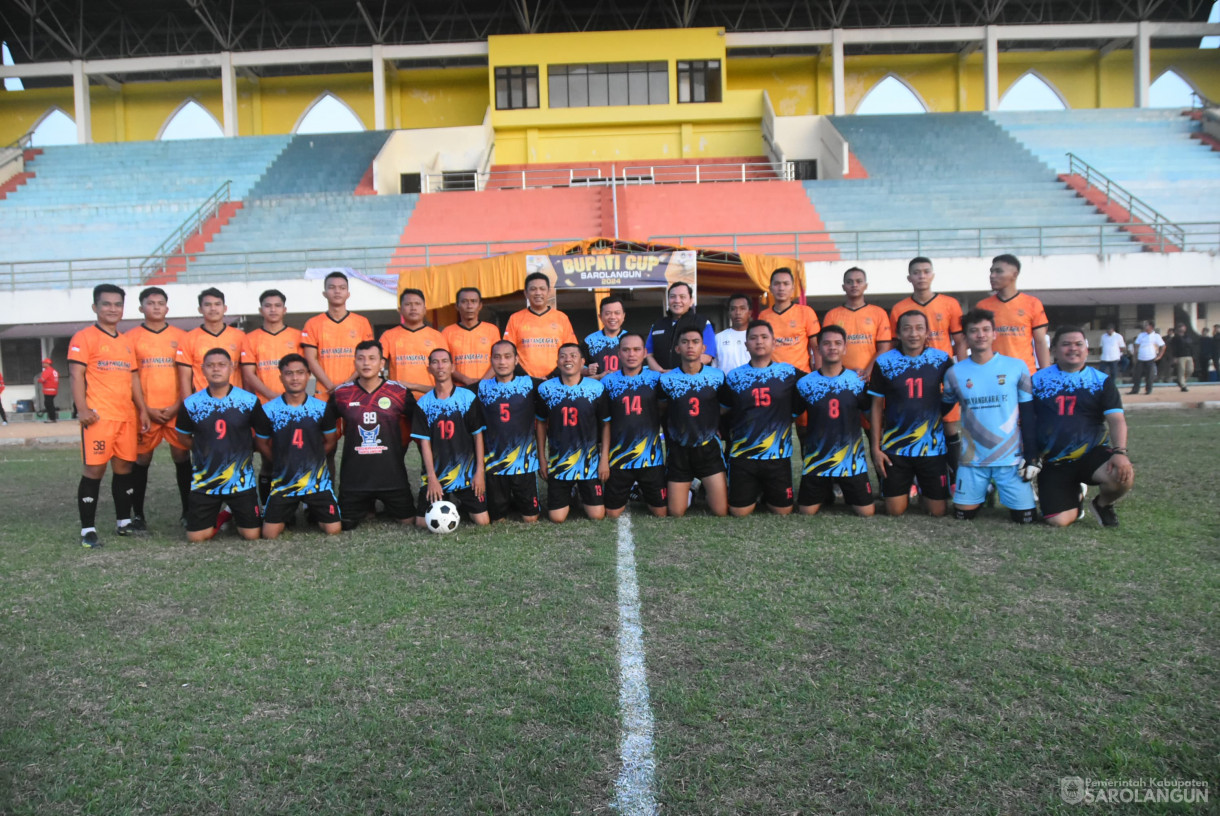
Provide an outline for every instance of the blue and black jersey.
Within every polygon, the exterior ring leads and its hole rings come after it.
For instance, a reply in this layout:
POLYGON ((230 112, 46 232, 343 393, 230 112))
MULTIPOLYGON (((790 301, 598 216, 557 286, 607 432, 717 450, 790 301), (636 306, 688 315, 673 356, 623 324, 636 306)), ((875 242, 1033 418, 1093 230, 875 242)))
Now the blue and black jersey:
POLYGON ((486 429, 484 433, 485 457, 485 471, 487 476, 514 475, 538 472, 537 438, 535 433, 536 391, 539 381, 523 375, 518 375, 506 382, 489 379, 480 381, 477 396, 481 406, 486 429))
POLYGON ((885 399, 884 423, 880 439, 882 450, 887 454, 914 457, 936 456, 946 453, 941 410, 941 386, 945 373, 954 364, 947 353, 928 347, 918 355, 908 356, 899 349, 893 349, 882 354, 877 358, 868 386, 868 392, 872 397, 885 399))
POLYGON ((718 368, 704 364, 698 374, 686 374, 679 367, 666 372, 659 377, 662 397, 668 401, 666 420, 666 435, 670 443, 687 447, 697 447, 719 439, 720 417, 719 394, 725 383, 725 373, 718 368))
POLYGON ((608 400, 611 426, 610 467, 632 469, 663 465, 665 461, 664 438, 661 430, 659 373, 649 369, 644 369, 634 376, 628 377, 621 371, 615 371, 601 380, 608 400))
POLYGON ((547 424, 547 466, 549 478, 563 480, 585 480, 598 478, 600 459, 600 437, 603 423, 609 421, 609 409, 604 387, 598 380, 585 377, 573 386, 566 386, 557 376, 544 382, 537 387, 536 417, 547 424))
MULTIPOLYGON (((475 472, 476 454, 474 437, 484 432, 484 424, 481 406, 474 393, 464 387, 456 386, 447 398, 439 398, 433 389, 419 398, 412 429, 412 438, 430 441, 434 470, 443 492, 448 493, 472 487, 475 472)), ((425 472, 420 483, 427 485, 427 477, 425 472)))
POLYGON ((379 386, 369 393, 357 381, 339 384, 332 393, 331 400, 339 416, 344 422, 344 447, 340 473, 341 490, 348 492, 406 490, 408 486, 404 457, 417 406, 412 392, 398 382, 383 379, 379 386))
POLYGON ((1032 381, 1038 447, 1048 465, 1078 460, 1095 447, 1108 444, 1110 435, 1104 418, 1110 414, 1123 412, 1121 397, 1112 377, 1088 366, 1075 373, 1062 371, 1057 365, 1052 365, 1033 374, 1032 381))
POLYGON ((271 440, 272 453, 270 497, 294 497, 334 491, 325 450, 325 437, 336 432, 337 414, 333 405, 308 395, 302 405, 289 405, 281 395, 262 406, 263 416, 255 418, 254 431, 258 437, 271 440))
POLYGON ((799 374, 796 368, 788 363, 772 363, 765 367, 755 367, 747 363, 727 373, 720 397, 720 403, 729 409, 729 435, 727 452, 729 456, 761 460, 788 459, 792 452, 792 421, 799 413, 794 406, 795 389, 799 374))
POLYGON ((264 414, 256 395, 242 389, 230 386, 228 393, 221 399, 213 398, 206 388, 184 399, 175 423, 178 431, 192 436, 192 491, 215 495, 228 495, 256 488, 256 480, 252 464, 253 454, 253 430, 255 418, 264 414))
POLYGON ((801 378, 797 384, 797 412, 807 412, 808 418, 802 437, 802 474, 825 477, 846 477, 867 473, 867 462, 860 415, 869 403, 864 382, 854 371, 846 369, 836 377, 826 377, 818 370, 801 378))
POLYGON ((614 337, 608 336, 600 329, 584 337, 583 348, 586 365, 598 364, 597 374, 601 375, 619 370, 620 362, 618 355, 619 346, 622 330, 614 337))

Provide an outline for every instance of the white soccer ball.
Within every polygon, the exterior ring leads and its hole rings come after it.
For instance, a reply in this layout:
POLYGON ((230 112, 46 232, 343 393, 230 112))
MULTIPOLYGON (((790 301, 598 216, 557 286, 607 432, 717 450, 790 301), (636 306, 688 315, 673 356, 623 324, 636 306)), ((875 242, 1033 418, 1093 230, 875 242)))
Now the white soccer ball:
POLYGON ((460 519, 457 507, 451 502, 442 500, 432 504, 425 514, 425 525, 432 533, 445 534, 452 532, 457 529, 460 519))

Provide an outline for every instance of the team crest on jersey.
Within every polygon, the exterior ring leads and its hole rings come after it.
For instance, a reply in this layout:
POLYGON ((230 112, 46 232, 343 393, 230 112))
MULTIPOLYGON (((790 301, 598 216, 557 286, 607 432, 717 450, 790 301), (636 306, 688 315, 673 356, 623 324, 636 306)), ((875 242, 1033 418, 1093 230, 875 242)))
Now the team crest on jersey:
POLYGON ((1017 312, 1018 316, 1024 317, 1026 312, 1022 309, 1018 309, 1017 312))
POLYGON ((388 410, 391 406, 391 400, 387 397, 383 397, 378 400, 378 407, 384 410, 388 410))
POLYGON ((1001 386, 1005 384, 1006 380, 1006 374, 997 374, 997 384, 1001 386))
POLYGON ((386 446, 382 445, 379 436, 379 424, 371 429, 366 429, 360 426, 356 426, 361 436, 361 445, 354 449, 357 454, 379 454, 389 449, 386 446))
POLYGON ((943 314, 939 313, 935 313, 934 316, 936 321, 939 322, 943 322, 944 318, 943 314))
POLYGON ((968 389, 974 388, 973 387, 973 385, 972 380, 968 379, 967 380, 965 384, 968 389))
POLYGON ((867 325, 874 323, 871 317, 866 317, 864 319, 864 323, 867 325))
POLYGON ((179 344, 178 341, 174 340, 170 342, 171 349, 172 348, 178 348, 179 344))

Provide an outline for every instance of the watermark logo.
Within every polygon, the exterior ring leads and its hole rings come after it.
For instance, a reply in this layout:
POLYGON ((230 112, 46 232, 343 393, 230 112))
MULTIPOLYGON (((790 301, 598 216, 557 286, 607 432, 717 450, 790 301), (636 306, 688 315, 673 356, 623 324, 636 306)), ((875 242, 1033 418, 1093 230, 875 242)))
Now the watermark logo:
POLYGON ((1084 781, 1081 777, 1073 776, 1060 778, 1060 795, 1063 801, 1068 804, 1078 804, 1084 799, 1085 793, 1085 788, 1084 781))
POLYGON ((1098 804, 1160 803, 1206 804, 1210 801, 1208 784, 1205 780, 1161 779, 1137 778, 1133 779, 1097 779, 1069 776, 1059 778, 1059 795, 1063 802, 1070 805, 1081 804, 1089 805, 1098 804))

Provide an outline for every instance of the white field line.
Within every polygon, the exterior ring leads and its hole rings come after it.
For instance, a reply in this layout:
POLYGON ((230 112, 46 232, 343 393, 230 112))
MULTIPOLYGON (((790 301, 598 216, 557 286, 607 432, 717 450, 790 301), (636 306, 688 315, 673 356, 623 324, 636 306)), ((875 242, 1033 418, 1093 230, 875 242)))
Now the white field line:
POLYGON ((647 682, 639 597, 630 515, 625 512, 618 520, 617 565, 617 594, 619 609, 618 651, 620 684, 619 701, 621 720, 620 747, 621 769, 615 784, 615 808, 625 816, 651 816, 659 812, 654 789, 655 763, 653 752, 654 725, 647 682))

